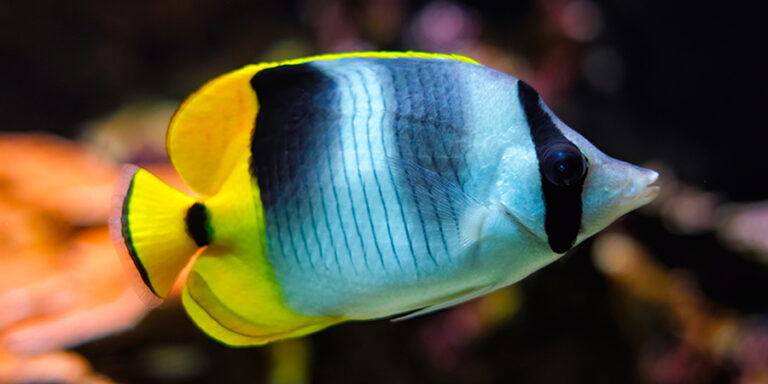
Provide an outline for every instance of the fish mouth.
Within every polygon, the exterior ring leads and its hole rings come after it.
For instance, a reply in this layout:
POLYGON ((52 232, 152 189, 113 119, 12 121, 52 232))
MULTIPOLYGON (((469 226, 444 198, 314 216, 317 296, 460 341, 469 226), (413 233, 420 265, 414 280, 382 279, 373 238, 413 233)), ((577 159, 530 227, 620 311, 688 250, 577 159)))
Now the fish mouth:
POLYGON ((658 172, 648 169, 636 167, 634 171, 635 175, 633 175, 632 180, 624 189, 622 196, 629 204, 635 207, 639 207, 647 204, 654 200, 658 195, 660 191, 660 186, 656 185, 659 176, 658 172))

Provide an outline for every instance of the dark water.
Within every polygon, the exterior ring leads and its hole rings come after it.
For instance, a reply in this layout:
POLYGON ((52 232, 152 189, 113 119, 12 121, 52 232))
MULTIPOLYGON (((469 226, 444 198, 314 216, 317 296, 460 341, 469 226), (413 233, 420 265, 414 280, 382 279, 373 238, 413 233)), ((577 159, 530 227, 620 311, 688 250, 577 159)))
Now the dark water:
MULTIPOLYGON (((569 41, 557 28, 556 9, 569 1, 527 0, 504 5, 494 1, 459 3, 476 24, 470 44, 492 46, 496 52, 511 53, 535 69, 553 67, 551 77, 566 76, 552 106, 562 118, 607 153, 638 164, 651 160, 671 165, 682 181, 734 201, 764 200, 768 195, 765 180, 767 132, 763 116, 766 100, 764 41, 756 10, 713 2, 625 1, 594 1, 603 18, 601 34, 587 41, 569 41), (617 71, 618 84, 607 90, 592 83, 583 70, 594 53, 610 52, 602 71, 617 71), (553 51, 564 58, 553 61, 553 51)), ((147 98, 182 99, 210 77, 264 57, 279 41, 299 41, 312 52, 323 52, 339 46, 344 37, 353 36, 373 49, 435 49, 413 35, 419 17, 430 3, 421 1, 338 2, 162 1, 70 2, 4 1, 0 5, 0 131, 47 132, 78 139, 86 121, 111 113, 129 101, 147 98), (394 13, 395 27, 381 27, 379 9, 394 13)), ((395 324, 384 321, 344 324, 309 338, 310 380, 316 383, 366 382, 371 383, 622 383, 651 381, 645 356, 663 353, 679 339, 664 310, 635 301, 628 317, 623 297, 589 259, 591 241, 521 283, 524 304, 512 318, 462 348, 456 365, 444 368, 429 358, 422 332, 436 319, 428 317, 395 324)), ((98 372, 127 383, 267 382, 271 367, 270 348, 231 349, 203 336, 177 306, 154 311, 133 330, 77 347, 98 372)), ((748 316, 768 313, 768 302, 760 292, 768 292, 768 269, 754 258, 736 256, 711 231, 690 235, 671 232, 656 218, 633 213, 618 224, 650 249, 659 264, 691 275, 711 304, 748 316)), ((684 382, 730 382, 738 373, 732 366, 694 354, 693 360, 704 374, 684 382)))

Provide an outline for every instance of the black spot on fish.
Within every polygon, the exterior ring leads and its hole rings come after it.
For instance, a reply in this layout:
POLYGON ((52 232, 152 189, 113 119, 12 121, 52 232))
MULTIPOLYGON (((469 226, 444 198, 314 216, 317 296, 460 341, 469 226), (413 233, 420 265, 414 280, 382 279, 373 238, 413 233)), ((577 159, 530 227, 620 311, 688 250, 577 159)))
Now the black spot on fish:
POLYGON ((586 162, 577 146, 568 140, 553 123, 549 115, 542 109, 540 97, 536 91, 523 81, 518 81, 519 98, 524 110, 534 144, 539 164, 545 208, 545 229, 550 247, 554 252, 564 253, 572 247, 581 228, 582 204, 581 196, 586 175, 586 162), (578 167, 583 162, 583 169, 578 167))
POLYGON ((188 209, 185 219, 187 232, 199 247, 207 246, 210 242, 209 220, 206 206, 197 202, 188 209))

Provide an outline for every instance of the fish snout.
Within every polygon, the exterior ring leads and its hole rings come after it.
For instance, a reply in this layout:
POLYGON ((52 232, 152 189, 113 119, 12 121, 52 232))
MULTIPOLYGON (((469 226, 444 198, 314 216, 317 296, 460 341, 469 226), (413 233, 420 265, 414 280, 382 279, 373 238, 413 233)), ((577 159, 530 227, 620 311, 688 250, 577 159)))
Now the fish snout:
POLYGON ((621 195, 622 203, 628 210, 632 210, 638 208, 647 204, 654 200, 659 194, 660 187, 654 184, 660 175, 656 171, 629 164, 626 164, 627 168, 627 176, 625 185, 623 186, 621 195))

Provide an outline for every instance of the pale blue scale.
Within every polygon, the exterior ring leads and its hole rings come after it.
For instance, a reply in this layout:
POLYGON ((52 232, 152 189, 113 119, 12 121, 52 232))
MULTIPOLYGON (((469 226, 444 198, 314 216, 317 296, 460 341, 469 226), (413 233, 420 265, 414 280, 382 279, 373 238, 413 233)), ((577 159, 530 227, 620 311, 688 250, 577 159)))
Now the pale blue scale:
POLYGON ((501 255, 519 250, 527 256, 537 240, 505 215, 495 202, 502 201, 538 205, 534 198, 525 202, 526 194, 538 196, 528 189, 536 188, 535 167, 510 166, 504 159, 509 156, 536 157, 515 91, 515 79, 481 66, 449 60, 348 58, 310 63, 334 84, 334 94, 327 97, 334 104, 321 106, 332 110, 335 121, 316 120, 323 128, 312 131, 282 156, 295 156, 296 172, 303 180, 289 180, 278 172, 272 177, 280 183, 280 194, 273 207, 267 207, 267 230, 270 241, 270 258, 288 307, 308 315, 344 315, 351 318, 375 318, 440 303, 459 301, 493 289, 510 276, 510 264, 501 255), (505 230, 503 242, 486 241, 477 245, 479 232, 488 226, 505 230), (520 172, 527 185, 512 185, 509 172, 520 172), (516 194, 505 195, 510 187, 516 194), (490 247, 492 252, 480 251, 490 247))
POLYGON ((544 203, 541 197, 541 175, 538 170, 536 154, 528 126, 517 93, 517 79, 489 68, 483 70, 467 72, 468 111, 473 117, 471 131, 483 133, 473 135, 473 142, 467 153, 468 167, 476 173, 465 188, 468 193, 484 201, 504 202, 506 208, 519 220, 541 237, 546 237, 541 218, 544 214, 544 203))
MULTIPOLYGON (((271 96, 273 114, 260 114, 267 121, 252 141, 252 172, 257 176, 265 212, 269 260, 287 306, 302 314, 342 316, 352 319, 372 319, 423 308, 418 314, 462 302, 518 281, 561 256, 550 249, 544 228, 545 206, 536 151, 518 93, 518 80, 493 69, 456 60, 407 58, 392 59, 344 58, 300 65, 268 74, 252 84, 271 96), (291 74, 306 81, 291 83, 291 74)), ((607 224, 596 212, 609 196, 592 169, 583 192, 585 237, 607 224)), ((583 150, 596 168, 607 158, 543 107, 564 134, 583 150)))
POLYGON ((402 175, 388 169, 393 156, 397 155, 391 135, 392 113, 386 110, 394 107, 391 73, 384 67, 377 67, 365 62, 341 64, 341 60, 314 63, 336 83, 340 95, 338 107, 341 115, 336 132, 328 130, 326 161, 315 165, 313 182, 296 189, 296 204, 285 204, 290 208, 283 219, 279 217, 276 224, 284 227, 278 231, 278 238, 286 251, 275 268, 289 304, 307 314, 340 313, 362 317, 395 312, 402 305, 397 298, 388 306, 365 307, 381 294, 406 297, 411 301, 423 301, 415 291, 428 293, 430 281, 438 281, 452 273, 451 255, 446 252, 433 251, 434 261, 426 256, 427 242, 437 243, 434 229, 429 229, 427 238, 415 235, 422 230, 407 187, 392 182, 402 175), (306 292, 312 292, 312 297, 307 297, 306 292))

